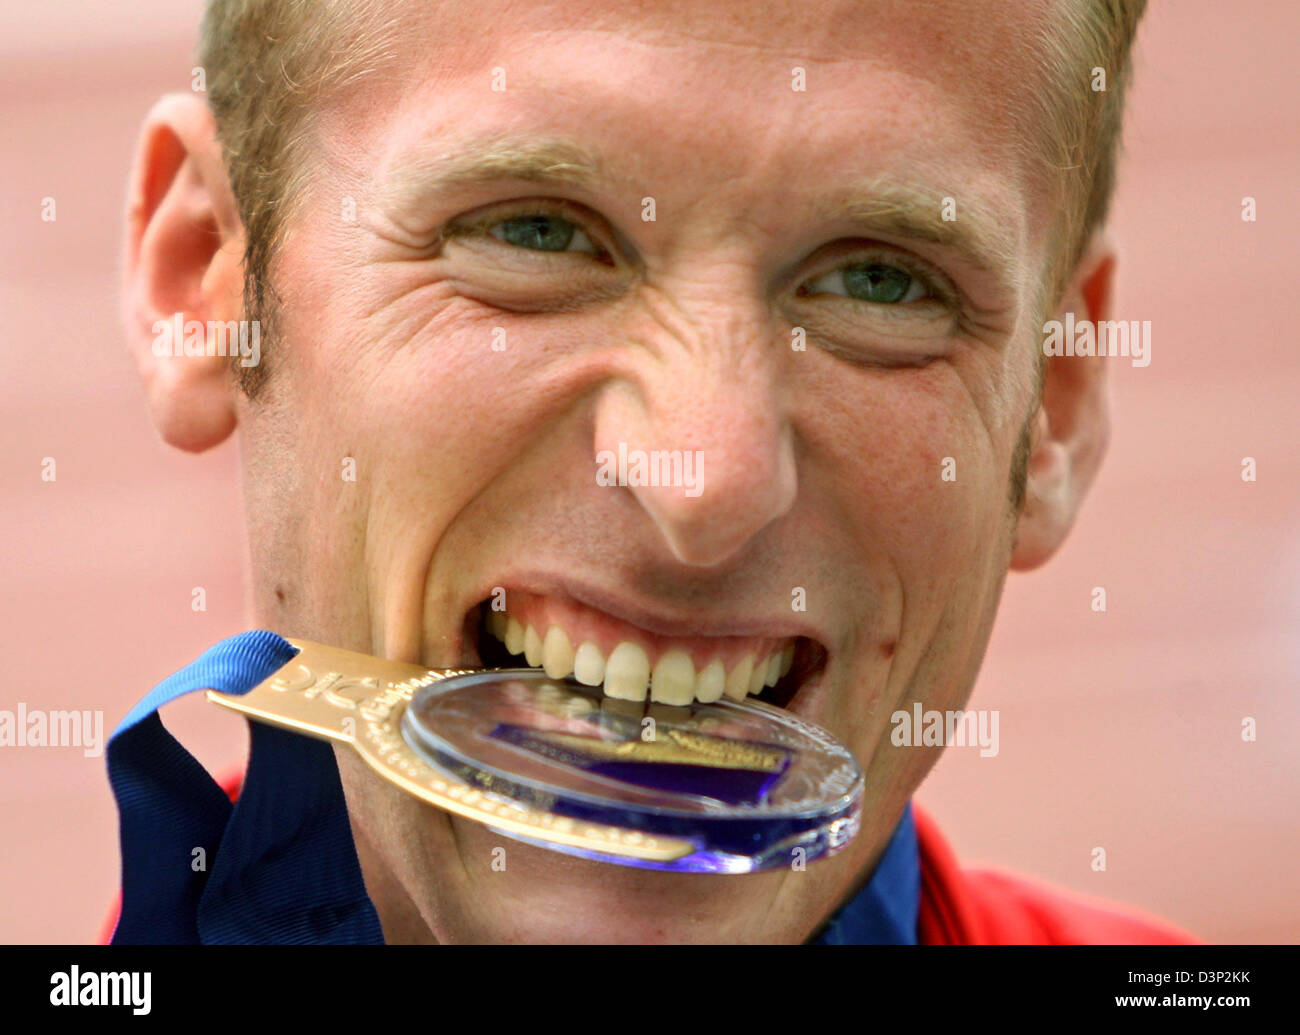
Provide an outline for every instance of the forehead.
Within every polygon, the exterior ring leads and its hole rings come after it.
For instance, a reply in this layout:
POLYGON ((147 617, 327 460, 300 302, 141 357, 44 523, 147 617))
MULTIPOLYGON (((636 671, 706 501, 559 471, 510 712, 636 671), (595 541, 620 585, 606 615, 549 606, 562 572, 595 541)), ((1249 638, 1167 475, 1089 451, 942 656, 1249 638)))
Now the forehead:
POLYGON ((1036 45, 1051 14, 1051 0, 850 0, 831 4, 658 0, 624 3, 429 3, 425 0, 392 0, 393 59, 382 72, 352 88, 321 119, 328 150, 390 191, 401 189, 439 157, 478 140, 527 137, 572 142, 595 158, 610 190, 673 196, 683 206, 731 192, 758 223, 783 211, 838 178, 887 180, 933 186, 936 193, 964 200, 1028 238, 1046 221, 1051 202, 1036 191, 1028 137, 1034 93, 1046 87, 1036 45))

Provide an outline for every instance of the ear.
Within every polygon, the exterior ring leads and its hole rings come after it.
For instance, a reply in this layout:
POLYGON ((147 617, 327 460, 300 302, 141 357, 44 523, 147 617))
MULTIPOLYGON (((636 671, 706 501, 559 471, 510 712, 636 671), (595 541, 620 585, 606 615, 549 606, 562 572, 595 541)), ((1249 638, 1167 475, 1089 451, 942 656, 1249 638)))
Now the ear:
MULTIPOLYGON (((209 321, 239 320, 242 316, 242 261, 244 237, 215 134, 215 123, 206 102, 193 95, 174 94, 159 100, 146 118, 129 180, 124 269, 123 316, 129 342, 145 387, 153 423, 165 442, 187 451, 200 452, 222 442, 236 427, 235 388, 228 355, 185 355, 184 342, 175 343, 173 329, 197 320, 205 329, 209 321)), ((191 353, 196 351, 197 334, 191 336, 191 353)))
MULTIPOLYGON (((1046 356, 1042 400, 1033 419, 1024 508, 1019 517, 1010 568, 1029 571, 1050 559, 1065 539, 1100 466, 1109 438, 1109 407, 1106 356, 1046 356)), ((1064 324, 1066 312, 1073 312, 1076 325, 1085 320, 1097 322, 1109 319, 1115 255, 1111 243, 1099 234, 1094 237, 1063 292, 1060 306, 1053 318, 1064 324)))

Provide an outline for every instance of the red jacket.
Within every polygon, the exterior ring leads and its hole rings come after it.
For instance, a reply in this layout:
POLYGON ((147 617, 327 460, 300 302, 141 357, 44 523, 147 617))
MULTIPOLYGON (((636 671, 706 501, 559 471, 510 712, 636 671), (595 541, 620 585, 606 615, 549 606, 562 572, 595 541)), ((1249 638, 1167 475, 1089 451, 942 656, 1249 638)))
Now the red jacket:
MULTIPOLYGON (((1059 888, 989 867, 962 867, 931 817, 914 800, 913 807, 921 863, 922 889, 918 926, 919 942, 926 945, 1004 944, 1172 944, 1197 943, 1201 940, 1159 919, 1136 910, 1100 900, 1091 900, 1059 888)), ((98 940, 102 945, 110 942, 120 907, 120 892, 98 940)), ((219 782, 233 802, 238 796, 243 774, 239 770, 219 782)))
POLYGON ((922 892, 918 926, 920 944, 1200 944, 1199 939, 1155 917, 1115 903, 1087 898, 1051 885, 990 867, 962 867, 931 817, 913 801, 922 872, 922 892))

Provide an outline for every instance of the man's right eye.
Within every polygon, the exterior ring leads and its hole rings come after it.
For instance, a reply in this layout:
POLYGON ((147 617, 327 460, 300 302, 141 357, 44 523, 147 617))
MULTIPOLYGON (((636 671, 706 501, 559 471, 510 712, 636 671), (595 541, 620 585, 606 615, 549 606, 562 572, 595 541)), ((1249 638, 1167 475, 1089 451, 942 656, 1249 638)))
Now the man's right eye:
POLYGON ((563 209, 553 209, 546 203, 531 202, 527 207, 519 206, 485 213, 479 217, 453 223, 446 231, 446 236, 459 237, 480 235, 489 236, 509 246, 526 251, 553 254, 585 254, 607 262, 610 258, 603 247, 596 244, 580 222, 569 218, 563 209))
POLYGON ((509 244, 532 250, 559 252, 569 250, 569 246, 577 239, 580 251, 595 251, 587 235, 572 221, 550 214, 539 213, 516 216, 502 221, 490 227, 488 231, 492 236, 509 244))
POLYGON ((612 297, 626 286, 632 268, 605 242, 614 236, 601 218, 580 206, 557 200, 527 198, 486 206, 455 218, 439 230, 439 245, 454 245, 447 256, 467 297, 516 312, 548 311, 557 306, 572 307, 612 297))

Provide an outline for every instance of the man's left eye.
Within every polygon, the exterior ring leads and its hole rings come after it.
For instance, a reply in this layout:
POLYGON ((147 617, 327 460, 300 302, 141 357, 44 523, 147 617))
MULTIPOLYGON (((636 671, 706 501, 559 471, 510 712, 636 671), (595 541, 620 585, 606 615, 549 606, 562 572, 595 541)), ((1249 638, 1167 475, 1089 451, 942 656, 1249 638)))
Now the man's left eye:
POLYGON ((533 251, 556 252, 574 251, 595 254, 599 251, 584 230, 573 222, 556 215, 544 213, 529 213, 509 218, 493 224, 487 231, 494 237, 508 244, 533 251))
POLYGON ((873 261, 840 267, 808 283, 802 293, 807 294, 836 294, 871 303, 886 305, 895 305, 922 300, 933 296, 922 281, 901 267, 873 261))

